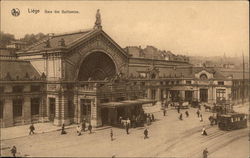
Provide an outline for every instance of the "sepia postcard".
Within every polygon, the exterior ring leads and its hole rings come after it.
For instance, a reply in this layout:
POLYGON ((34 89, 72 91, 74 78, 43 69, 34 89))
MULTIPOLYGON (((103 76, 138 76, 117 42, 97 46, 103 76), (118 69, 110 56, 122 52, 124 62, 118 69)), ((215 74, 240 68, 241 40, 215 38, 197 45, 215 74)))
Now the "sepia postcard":
POLYGON ((248 1, 185 1, 181 0, 137 1, 111 1, 106 0, 100 1, 62 1, 58 0, 50 1, 25 1, 1 0, 0 69, 0 157, 148 157, 181 158, 248 158, 250 137, 249 126, 249 7, 248 1))

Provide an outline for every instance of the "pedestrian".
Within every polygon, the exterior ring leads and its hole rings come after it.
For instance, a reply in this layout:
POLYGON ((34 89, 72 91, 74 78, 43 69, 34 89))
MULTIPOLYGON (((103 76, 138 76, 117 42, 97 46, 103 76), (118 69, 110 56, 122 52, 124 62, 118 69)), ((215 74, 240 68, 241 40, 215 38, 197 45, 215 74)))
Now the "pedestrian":
POLYGON ((203 122, 203 117, 201 113, 200 116, 200 122, 203 122))
POLYGON ((111 127, 110 133, 111 141, 113 141, 113 131, 111 127))
POLYGON ((180 120, 183 120, 182 112, 179 117, 180 120))
POLYGON ((180 112, 180 105, 178 105, 177 110, 179 114, 180 112))
POLYGON ((199 118, 200 114, 200 110, 198 108, 196 113, 198 118, 199 118))
POLYGON ((144 139, 150 138, 148 136, 148 132, 147 127, 144 131, 144 139))
POLYGON ((152 120, 153 121, 155 121, 155 118, 153 114, 151 114, 152 120))
POLYGON ((209 118, 208 118, 210 122, 210 125, 213 126, 214 119, 213 116, 209 116, 209 118))
POLYGON ((92 132, 92 126, 93 125, 89 124, 88 128, 90 135, 92 132))
POLYGON ((125 126, 127 135, 128 133, 129 135, 129 125, 126 121, 125 126))
POLYGON ((147 125, 149 126, 151 124, 150 119, 151 118, 147 116, 146 119, 147 125))
POLYGON ((82 131, 85 132, 86 124, 85 118, 82 123, 82 131))
POLYGON ((78 125, 76 129, 78 134, 79 137, 81 134, 81 130, 82 130, 80 126, 78 125))
POLYGON ((166 109, 164 107, 163 111, 163 115, 166 116, 166 109))
POLYGON ((208 151, 206 147, 203 151, 203 158, 207 158, 208 154, 208 151))
POLYGON ((189 114, 188 111, 185 112, 187 118, 188 116, 189 118, 189 114))
POLYGON ((11 152, 14 158, 15 157, 16 157, 17 150, 15 146, 13 146, 10 151, 11 151, 11 152))
POLYGON ((202 128, 202 133, 201 134, 205 136, 207 136, 207 133, 205 127, 202 128))
POLYGON ((30 130, 29 135, 31 135, 31 133, 34 134, 35 127, 34 127, 33 123, 32 123, 29 128, 30 130))
POLYGON ((129 126, 131 126, 131 122, 129 118, 127 118, 128 127, 129 126))
POLYGON ((66 134, 65 127, 64 123, 63 125, 62 123, 61 135, 66 134))

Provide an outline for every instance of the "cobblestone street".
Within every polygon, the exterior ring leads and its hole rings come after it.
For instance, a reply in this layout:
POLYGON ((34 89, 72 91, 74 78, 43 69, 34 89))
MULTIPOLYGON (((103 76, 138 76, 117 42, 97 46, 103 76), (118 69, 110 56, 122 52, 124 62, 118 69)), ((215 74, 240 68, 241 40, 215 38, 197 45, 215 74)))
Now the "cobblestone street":
MULTIPOLYGON (((202 150, 207 147, 210 154, 214 157, 241 157, 243 158, 248 156, 249 152, 247 146, 239 148, 235 151, 229 150, 228 145, 235 146, 237 147, 237 144, 248 144, 247 133, 247 129, 238 130, 229 132, 219 130, 217 126, 210 126, 209 124, 208 117, 211 113, 202 110, 204 121, 200 122, 196 115, 196 109, 192 108, 188 110, 190 115, 187 119, 184 115, 184 120, 180 121, 178 118, 179 115, 175 109, 168 110, 167 116, 163 117, 162 112, 155 113, 156 121, 147 127, 149 131, 149 139, 144 139, 143 134, 144 128, 133 128, 130 130, 130 134, 127 135, 124 129, 113 128, 113 130, 115 141, 110 141, 110 127, 104 128, 100 130, 95 130, 94 133, 90 134, 86 132, 81 136, 77 136, 76 129, 74 128, 67 129, 67 135, 60 135, 60 131, 55 131, 12 139, 2 141, 2 156, 10 156, 9 147, 16 145, 18 152, 18 156, 40 156, 44 157, 48 156, 87 157, 110 157, 114 155, 117 157, 153 157, 157 156, 162 157, 168 157, 172 156, 179 157, 202 157, 202 150), (208 136, 201 136, 201 130, 203 126, 207 127, 208 136), (222 155, 222 151, 226 151, 229 155, 222 155)), ((184 113, 185 109, 180 112, 184 113)))

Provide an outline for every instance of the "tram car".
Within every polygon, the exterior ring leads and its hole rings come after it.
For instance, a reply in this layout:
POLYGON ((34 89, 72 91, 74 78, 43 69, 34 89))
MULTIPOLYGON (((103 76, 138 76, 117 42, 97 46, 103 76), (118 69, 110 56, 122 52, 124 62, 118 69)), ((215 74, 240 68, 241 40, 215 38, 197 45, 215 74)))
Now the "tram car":
POLYGON ((243 128, 247 128, 247 116, 246 114, 236 113, 230 113, 226 114, 220 115, 218 117, 218 125, 219 129, 223 130, 227 130, 227 131, 239 129, 243 128))

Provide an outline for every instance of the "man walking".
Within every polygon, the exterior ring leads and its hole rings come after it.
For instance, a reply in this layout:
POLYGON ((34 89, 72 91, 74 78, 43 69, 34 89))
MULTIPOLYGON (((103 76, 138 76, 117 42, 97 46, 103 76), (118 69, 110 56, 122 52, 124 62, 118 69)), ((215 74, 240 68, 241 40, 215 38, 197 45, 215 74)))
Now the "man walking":
POLYGON ((66 134, 65 127, 64 123, 63 125, 62 123, 61 135, 66 134))
POLYGON ((200 122, 203 122, 203 117, 201 113, 200 116, 200 122))
POLYGON ((113 131, 111 127, 110 133, 111 141, 113 141, 113 131))
POLYGON ((180 120, 183 120, 182 112, 179 117, 180 120))
POLYGON ((208 151, 206 147, 203 151, 203 158, 207 158, 208 154, 208 151))
POLYGON ((90 123, 88 127, 89 133, 90 135, 92 132, 92 125, 90 123))
POLYGON ((10 151, 11 151, 11 152, 14 158, 15 157, 16 157, 17 150, 15 146, 13 146, 10 151))
POLYGON ((163 115, 166 116, 166 109, 164 107, 163 111, 163 115))
POLYGON ((178 105, 177 110, 179 114, 180 112, 180 105, 178 105))
POLYGON ((125 126, 127 135, 128 133, 129 135, 129 125, 126 121, 125 126))
POLYGON ((85 132, 86 124, 85 118, 82 123, 82 131, 85 132))
POLYGON ((189 114, 188 111, 185 112, 187 118, 188 116, 189 118, 189 114))
POLYGON ((82 130, 80 126, 78 125, 76 129, 78 134, 79 137, 81 134, 81 130, 82 130))
POLYGON ((147 127, 144 131, 144 139, 150 138, 148 136, 148 132, 147 127))
POLYGON ((30 130, 29 135, 31 135, 31 133, 34 134, 35 127, 34 127, 33 123, 32 123, 29 128, 30 130))
POLYGON ((198 118, 199 118, 200 114, 200 110, 198 108, 196 113, 198 118))

